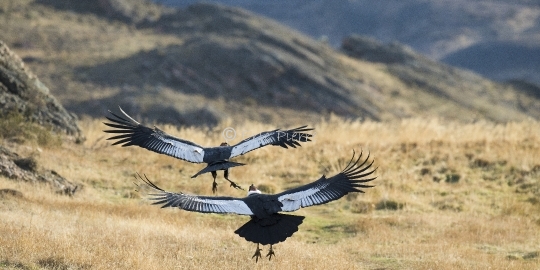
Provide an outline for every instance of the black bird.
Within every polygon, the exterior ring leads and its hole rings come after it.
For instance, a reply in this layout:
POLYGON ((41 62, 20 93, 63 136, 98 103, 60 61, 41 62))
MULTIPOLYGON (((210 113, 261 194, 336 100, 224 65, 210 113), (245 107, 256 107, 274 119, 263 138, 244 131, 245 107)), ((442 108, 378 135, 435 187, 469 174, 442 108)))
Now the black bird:
POLYGON ((305 207, 322 204, 338 199, 351 192, 365 192, 359 188, 369 188, 373 186, 364 184, 375 179, 373 174, 377 168, 372 168, 373 161, 369 162, 369 155, 361 162, 362 152, 356 161, 353 152, 353 157, 342 172, 329 178, 323 176, 317 181, 274 195, 262 194, 254 185, 250 186, 247 197, 243 198, 202 196, 168 192, 153 184, 147 177, 143 178, 139 175, 142 181, 152 189, 155 193, 149 193, 150 200, 156 201, 152 204, 162 204, 162 208, 169 207, 177 207, 189 211, 205 213, 233 213, 241 215, 250 215, 251 219, 234 232, 248 241, 256 243, 257 247, 254 256, 257 262, 261 256, 259 244, 265 245, 269 244, 270 248, 267 257, 275 256, 272 245, 284 241, 298 230, 298 226, 303 222, 304 216, 283 214, 279 212, 290 212, 305 207))
POLYGON ((235 145, 231 146, 225 142, 217 147, 204 147, 189 141, 178 138, 168 134, 156 127, 152 129, 141 124, 131 117, 120 108, 119 108, 125 117, 120 116, 110 111, 113 117, 105 117, 114 123, 104 123, 104 124, 115 129, 103 131, 107 133, 118 133, 119 135, 108 138, 108 140, 118 140, 112 145, 122 144, 123 147, 134 145, 162 154, 170 156, 193 163, 208 163, 206 167, 191 177, 194 178, 201 174, 211 172, 214 179, 212 189, 214 194, 217 189, 216 177, 217 175, 216 170, 224 170, 224 178, 229 181, 232 187, 243 189, 228 178, 228 169, 233 167, 245 165, 246 164, 229 161, 231 158, 248 153, 253 150, 269 145, 280 146, 284 148, 301 146, 299 142, 306 142, 311 141, 312 134, 306 133, 314 129, 304 126, 289 130, 282 130, 278 129, 260 133, 243 140, 235 145))

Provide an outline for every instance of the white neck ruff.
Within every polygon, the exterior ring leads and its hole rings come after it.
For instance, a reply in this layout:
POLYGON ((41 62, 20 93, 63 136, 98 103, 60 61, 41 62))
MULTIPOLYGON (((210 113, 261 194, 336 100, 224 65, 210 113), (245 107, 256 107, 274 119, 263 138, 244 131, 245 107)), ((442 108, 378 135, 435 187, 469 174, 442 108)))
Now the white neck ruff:
POLYGON ((255 190, 253 191, 248 191, 248 195, 247 193, 248 196, 254 194, 261 194, 261 191, 259 190, 255 190))

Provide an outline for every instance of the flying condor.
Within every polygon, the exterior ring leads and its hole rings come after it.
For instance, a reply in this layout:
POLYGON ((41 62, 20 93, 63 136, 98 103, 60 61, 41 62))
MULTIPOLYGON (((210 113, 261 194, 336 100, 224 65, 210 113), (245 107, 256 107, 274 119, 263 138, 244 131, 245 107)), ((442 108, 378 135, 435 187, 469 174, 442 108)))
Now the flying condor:
POLYGON ((112 145, 122 144, 123 147, 128 146, 135 145, 158 153, 163 154, 193 163, 207 163, 207 166, 191 177, 194 178, 201 174, 211 172, 213 179, 212 191, 215 193, 217 189, 216 177, 217 175, 216 170, 224 170, 224 178, 229 181, 232 187, 242 189, 241 187, 229 179, 229 168, 245 165, 246 164, 229 161, 229 159, 245 154, 253 150, 269 145, 280 146, 284 148, 301 146, 299 142, 306 142, 311 141, 312 134, 306 133, 314 129, 303 126, 295 129, 285 130, 276 129, 271 131, 263 132, 243 140, 232 146, 225 142, 217 147, 204 147, 187 140, 181 139, 168 134, 156 127, 152 129, 141 124, 131 117, 120 108, 119 108, 124 117, 109 111, 113 117, 105 117, 114 123, 104 123, 104 124, 115 129, 103 131, 107 133, 117 133, 118 135, 108 138, 108 140, 118 140, 112 145))
POLYGON ((343 171, 327 179, 324 174, 319 180, 278 194, 262 194, 254 185, 250 186, 247 197, 242 198, 190 195, 182 193, 176 193, 165 191, 154 184, 145 176, 139 178, 153 190, 148 193, 149 199, 155 201, 153 204, 161 204, 162 208, 169 207, 177 207, 184 210, 205 213, 233 213, 241 215, 250 215, 251 219, 234 232, 248 241, 256 243, 257 247, 255 253, 251 258, 256 258, 256 263, 262 257, 259 245, 270 245, 268 254, 269 260, 275 255, 273 245, 284 241, 298 230, 298 226, 303 222, 304 216, 283 214, 279 212, 291 212, 306 207, 327 203, 338 199, 351 192, 365 192, 360 188, 368 188, 373 187, 365 184, 376 178, 373 174, 377 168, 372 168, 373 161, 369 162, 369 155, 362 161, 362 154, 355 160, 355 153, 343 171))

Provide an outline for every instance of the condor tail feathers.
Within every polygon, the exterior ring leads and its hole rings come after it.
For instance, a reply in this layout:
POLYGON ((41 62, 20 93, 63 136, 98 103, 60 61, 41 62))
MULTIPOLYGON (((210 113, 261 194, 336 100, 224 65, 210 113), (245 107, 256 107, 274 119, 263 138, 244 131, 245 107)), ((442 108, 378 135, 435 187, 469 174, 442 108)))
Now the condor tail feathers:
POLYGON ((277 213, 266 219, 260 219, 255 216, 252 216, 251 220, 246 223, 234 232, 248 241, 264 245, 275 244, 284 241, 295 233, 305 217, 301 216, 281 214, 277 213))

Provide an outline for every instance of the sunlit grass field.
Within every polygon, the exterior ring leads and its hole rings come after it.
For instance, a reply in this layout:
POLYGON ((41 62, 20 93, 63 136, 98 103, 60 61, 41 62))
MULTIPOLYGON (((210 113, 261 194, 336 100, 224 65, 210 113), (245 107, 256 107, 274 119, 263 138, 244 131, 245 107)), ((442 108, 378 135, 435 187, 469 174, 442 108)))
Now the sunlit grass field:
MULTIPOLYGON (((468 124, 431 119, 414 119, 391 123, 361 122, 332 119, 315 123, 314 139, 296 150, 268 146, 234 160, 248 165, 231 169, 231 179, 244 187, 254 184, 269 192, 274 193, 316 180, 324 174, 332 176, 345 166, 355 150, 371 154, 378 169, 374 188, 367 189, 365 194, 352 194, 332 203, 303 209, 295 213, 306 217, 298 232, 286 241, 274 246, 275 259, 256 262, 251 259, 256 247, 232 232, 249 220, 248 216, 205 214, 153 207, 136 189, 134 173, 143 174, 166 190, 197 194, 211 195, 211 176, 207 174, 191 179, 204 165, 187 163, 140 148, 112 146, 103 132, 103 119, 83 119, 80 123, 87 139, 82 145, 66 142, 45 147, 29 142, 21 146, 4 141, 22 155, 34 156, 41 167, 51 169, 82 187, 73 197, 58 195, 47 186, 37 186, 0 177, 0 187, 22 191, 23 197, 4 195, 0 197, 0 268, 5 269, 540 269, 540 123, 533 121, 503 124, 480 122, 468 124)), ((229 132, 229 143, 236 143, 245 137, 276 127, 258 123, 238 123, 227 121, 214 128, 175 128, 171 126, 160 126, 167 132, 206 146, 217 145, 224 140, 223 130, 229 127, 237 131, 234 139, 229 132)), ((232 189, 218 172, 218 195, 245 196, 245 191, 232 189)))

